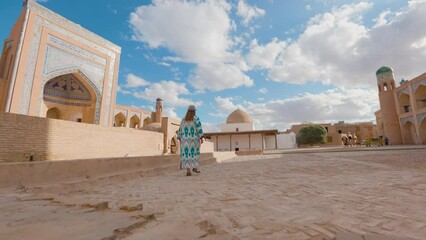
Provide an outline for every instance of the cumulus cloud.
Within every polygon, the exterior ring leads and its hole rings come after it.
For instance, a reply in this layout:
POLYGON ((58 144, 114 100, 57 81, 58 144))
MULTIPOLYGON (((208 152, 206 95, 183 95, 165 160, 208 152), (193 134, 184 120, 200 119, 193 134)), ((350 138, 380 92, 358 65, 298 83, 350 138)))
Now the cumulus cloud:
POLYGON ((186 87, 184 83, 178 83, 171 81, 160 81, 162 82, 153 83, 142 91, 134 92, 133 96, 140 99, 144 99, 149 101, 153 101, 158 98, 162 99, 169 105, 173 107, 178 106, 187 106, 192 104, 198 106, 202 105, 202 101, 193 101, 189 99, 180 97, 182 95, 188 95, 189 91, 186 87))
POLYGON ((190 77, 189 80, 192 86, 196 88, 201 90, 206 88, 217 91, 232 88, 236 88, 242 86, 253 86, 253 80, 242 72, 235 64, 230 64, 218 63, 216 64, 199 65, 190 77))
POLYGON ((173 107, 165 107, 163 110, 163 115, 171 118, 180 119, 175 111, 175 108, 173 107))
POLYGON ((219 90, 244 86, 253 86, 253 81, 245 73, 248 69, 244 60, 234 48, 242 43, 240 38, 233 36, 236 27, 229 16, 232 7, 226 0, 212 0, 194 1, 178 0, 174 1, 154 0, 151 5, 138 7, 130 16, 129 22, 133 32, 132 38, 137 41, 145 43, 151 48, 166 48, 175 56, 167 56, 164 60, 190 63, 196 65, 188 82, 198 90, 206 89, 219 90), (218 70, 214 75, 210 75, 213 65, 218 70))
MULTIPOLYGON (((384 12, 376 19, 376 23, 371 29, 362 24, 362 15, 372 7, 372 3, 362 2, 355 4, 349 4, 320 15, 316 16, 310 20, 305 30, 296 40, 291 42, 283 50, 275 49, 279 54, 274 66, 270 67, 266 64, 256 66, 263 66, 268 69, 268 77, 275 81, 301 84, 311 81, 319 81, 325 84, 331 83, 340 87, 371 86, 375 85, 374 72, 383 65, 393 67, 396 72, 396 79, 411 78, 424 72, 424 66, 416 63, 426 61, 426 44, 422 43, 426 35, 426 29, 417 27, 426 25, 426 1, 410 1, 407 9, 397 13, 384 12)), ((271 43, 277 42, 274 39, 271 43)))
POLYGON ((135 88, 149 85, 150 83, 144 79, 133 74, 128 74, 126 80, 126 84, 125 86, 129 88, 135 88))
POLYGON ((282 51, 286 48, 287 44, 285 41, 280 41, 275 37, 272 41, 264 45, 259 45, 257 40, 255 39, 251 42, 250 46, 250 50, 246 57, 248 64, 252 67, 267 68, 271 68, 277 64, 277 58, 282 51))
POLYGON ((244 25, 248 25, 252 20, 252 19, 260 17, 264 15, 265 15, 265 11, 262 9, 255 6, 251 6, 246 3, 245 0, 239 0, 237 8, 237 15, 241 17, 244 25))
POLYGON ((187 1, 180 0, 174 1, 169 1, 155 0, 152 5, 138 7, 135 12, 131 13, 130 19, 130 23, 133 30, 133 39, 147 43, 153 48, 166 47, 183 59, 182 61, 194 63, 205 63, 222 61, 228 58, 230 54, 227 50, 231 47, 232 42, 228 34, 231 29, 231 21, 227 13, 231 7, 225 0, 187 1))
MULTIPOLYGON (((336 122, 340 120, 344 120, 348 122, 369 121, 373 120, 374 113, 378 108, 378 96, 376 90, 356 89, 347 89, 338 88, 315 94, 306 93, 294 97, 278 100, 274 100, 263 103, 244 102, 244 106, 238 106, 250 114, 257 129, 267 129, 276 128, 282 131, 288 128, 293 124, 298 124, 305 121, 318 122, 316 123, 336 122)), ((236 109, 238 105, 234 103, 232 98, 228 98, 216 97, 217 112, 217 116, 226 115, 236 109)))
POLYGON ((238 104, 234 104, 233 101, 237 99, 236 98, 230 97, 222 97, 219 96, 215 97, 215 109, 216 111, 212 113, 209 114, 212 116, 224 118, 222 117, 226 117, 232 112, 239 108, 244 109, 245 109, 242 105, 238 104))

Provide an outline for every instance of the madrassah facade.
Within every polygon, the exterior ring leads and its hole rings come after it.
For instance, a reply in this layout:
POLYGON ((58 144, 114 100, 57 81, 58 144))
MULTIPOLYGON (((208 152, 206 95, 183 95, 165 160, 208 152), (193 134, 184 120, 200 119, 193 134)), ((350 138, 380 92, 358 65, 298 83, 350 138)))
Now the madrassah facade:
POLYGON ((400 86, 396 87, 393 69, 388 67, 381 67, 376 73, 380 105, 380 110, 376 111, 375 113, 378 130, 380 136, 385 136, 389 139, 389 143, 396 145, 402 144, 406 145, 419 144, 426 144, 426 72, 409 81, 403 80, 400 82, 400 86))
POLYGON ((131 155, 173 153, 177 151, 176 131, 179 127, 180 120, 162 117, 163 101, 157 98, 155 112, 115 104, 116 96, 121 48, 99 36, 31 0, 25 0, 20 14, 8 37, 3 44, 0 61, 0 160, 14 158, 18 160, 25 160, 30 156, 34 159, 67 159, 131 155), (84 153, 75 149, 90 148, 100 148, 102 144, 104 152, 91 150, 84 153), (16 134, 26 136, 20 140, 24 146, 17 150, 16 134), (64 144, 72 144, 74 149, 67 153, 65 148, 55 147, 64 144), (91 137, 100 135, 97 143, 105 142, 97 147, 91 137), (37 130, 41 145, 34 144, 37 130), (106 154, 111 149, 108 144, 119 150, 106 154), (62 121, 49 121, 53 119, 66 120, 67 124, 62 121), (114 126, 126 130, 112 130, 114 126), (137 129, 137 136, 130 128, 137 129), (82 134, 87 131, 87 140, 82 134), (78 143, 82 143, 82 147, 77 147, 78 143))

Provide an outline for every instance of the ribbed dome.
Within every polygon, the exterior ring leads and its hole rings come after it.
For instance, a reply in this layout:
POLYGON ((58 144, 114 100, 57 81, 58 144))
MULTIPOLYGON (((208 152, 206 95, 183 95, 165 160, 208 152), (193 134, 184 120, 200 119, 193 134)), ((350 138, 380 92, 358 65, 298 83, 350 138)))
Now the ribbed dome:
POLYGON ((227 117, 226 123, 252 123, 252 121, 249 115, 244 111, 242 110, 238 109, 233 112, 227 117))
POLYGON ((376 71, 376 76, 380 74, 391 72, 393 72, 393 69, 389 67, 383 66, 376 71))

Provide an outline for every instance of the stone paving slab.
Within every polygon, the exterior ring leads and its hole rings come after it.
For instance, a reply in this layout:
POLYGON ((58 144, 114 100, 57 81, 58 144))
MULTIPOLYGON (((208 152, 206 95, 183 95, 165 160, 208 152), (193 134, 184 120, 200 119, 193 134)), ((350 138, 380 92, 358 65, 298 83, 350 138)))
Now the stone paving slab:
POLYGON ((347 234, 372 240, 381 239, 424 240, 426 232, 426 149, 412 149, 404 151, 338 152, 253 156, 237 157, 224 163, 205 166, 200 174, 187 177, 181 172, 168 173, 158 176, 136 178, 124 181, 100 181, 69 185, 64 184, 41 188, 24 189, 0 193, 0 236, 6 236, 10 239, 23 239, 30 236, 34 239, 127 239, 256 239, 342 240, 339 234, 347 234), (49 237, 39 229, 47 229, 56 234, 61 234, 61 238, 49 237), (108 209, 96 210, 93 206, 103 202, 108 202, 108 209))

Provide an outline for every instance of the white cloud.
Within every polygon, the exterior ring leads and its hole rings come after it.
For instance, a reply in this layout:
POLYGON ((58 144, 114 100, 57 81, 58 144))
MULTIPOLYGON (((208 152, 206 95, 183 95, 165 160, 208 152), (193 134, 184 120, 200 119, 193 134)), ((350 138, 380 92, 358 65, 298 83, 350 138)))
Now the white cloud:
POLYGON ((305 6, 305 8, 307 11, 311 11, 312 10, 312 6, 308 4, 308 5, 305 6))
POLYGON ((126 83, 126 87, 131 88, 135 88, 149 85, 150 83, 142 78, 137 76, 133 74, 128 74, 127 76, 126 83))
POLYGON ((233 42, 229 39, 228 32, 230 31, 231 21, 228 15, 231 6, 223 0, 187 1, 180 0, 172 1, 154 0, 152 5, 138 7, 130 16, 130 23, 133 30, 133 39, 147 43, 153 48, 166 47, 183 59, 182 61, 194 63, 204 63, 222 61, 231 56, 228 50, 231 46, 233 42))
POLYGON ((192 104, 198 106, 202 105, 202 101, 192 101, 186 98, 181 98, 180 95, 189 95, 189 90, 184 86, 186 85, 182 83, 178 83, 171 81, 162 81, 157 83, 153 83, 142 91, 136 92, 133 93, 133 96, 137 98, 144 99, 149 101, 153 101, 158 98, 160 98, 164 100, 166 104, 173 107, 178 106, 187 106, 192 104))
POLYGON ((260 93, 265 94, 269 91, 265 88, 260 88, 259 91, 260 93))
MULTIPOLYGON (((374 111, 378 109, 378 96, 376 90, 352 89, 334 89, 316 94, 305 93, 291 98, 274 100, 263 103, 257 103, 247 102, 242 106, 238 106, 250 114, 256 129, 277 129, 281 131, 287 129, 293 124, 299 124, 305 121, 310 121, 319 123, 334 122, 341 120, 348 122, 371 121, 374 115, 374 111)), ((237 108, 232 98, 228 98, 216 97, 217 111, 215 116, 225 116, 237 108)))
POLYGON ((200 120, 202 123, 202 127, 204 132, 219 132, 220 130, 220 123, 214 123, 202 122, 202 120, 201 118, 200 120))
POLYGON ((396 79, 411 78, 424 72, 424 66, 417 63, 426 61, 426 45, 422 43, 426 35, 426 28, 417 27, 426 25, 426 1, 410 1, 407 9, 401 12, 393 13, 384 13, 376 19, 376 25, 370 28, 363 25, 361 16, 372 7, 372 3, 362 2, 355 4, 345 5, 339 8, 335 8, 330 12, 316 16, 310 20, 304 32, 295 40, 282 50, 273 67, 269 67, 268 77, 275 81, 301 84, 311 81, 317 81, 327 84, 331 83, 338 86, 348 87, 361 86, 375 86, 375 71, 382 66, 389 66, 395 69, 396 79))
POLYGON ((279 40, 275 38, 270 42, 265 45, 259 45, 256 39, 252 41, 250 46, 250 50, 246 58, 248 63, 251 67, 270 68, 277 64, 276 62, 279 55, 286 47, 287 43, 283 41, 279 41, 279 40))
POLYGON ((189 83, 199 90, 206 89, 219 90, 244 86, 253 86, 253 81, 244 73, 249 69, 238 51, 232 49, 245 43, 243 39, 233 36, 236 27, 229 15, 232 7, 226 0, 212 0, 194 1, 178 0, 174 1, 154 0, 151 5, 138 7, 130 16, 130 24, 133 31, 133 39, 147 44, 152 48, 166 48, 175 55, 162 58, 167 61, 185 62, 195 64, 189 83), (212 66, 216 67, 217 72, 213 72, 212 66))
POLYGON ((388 24, 388 20, 387 18, 391 13, 391 11, 389 10, 387 10, 381 13, 380 14, 377 18, 376 18, 372 20, 376 22, 375 23, 374 27, 378 27, 388 24))
POLYGON ((248 25, 254 18, 257 18, 262 16, 265 15, 265 11, 255 6, 251 6, 246 3, 245 0, 239 0, 237 8, 237 15, 241 17, 242 17, 242 21, 244 25, 248 25))
POLYGON ((124 95, 128 95, 132 93, 131 92, 123 89, 120 85, 117 85, 117 92, 118 92, 124 95))
POLYGON ((199 65, 190 77, 189 80, 192 86, 193 86, 197 89, 202 90, 206 88, 217 91, 226 89, 231 88, 236 88, 242 86, 253 86, 253 80, 242 72, 236 65, 232 64, 227 64, 220 63, 216 64, 199 65))
POLYGON ((216 111, 217 112, 211 113, 209 115, 217 117, 225 117, 225 118, 232 112, 239 108, 244 109, 245 109, 243 106, 238 104, 236 105, 232 102, 237 98, 227 97, 222 97, 219 96, 215 97, 215 105, 214 107, 216 111))
POLYGON ((173 107, 165 107, 163 110, 163 116, 166 116, 171 118, 180 119, 175 111, 175 108, 173 107))

